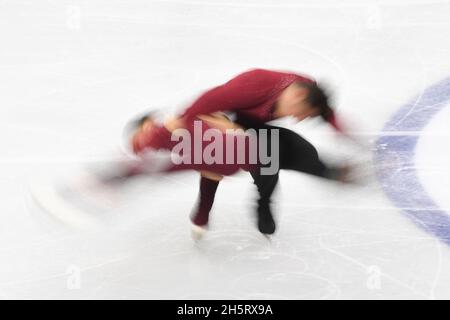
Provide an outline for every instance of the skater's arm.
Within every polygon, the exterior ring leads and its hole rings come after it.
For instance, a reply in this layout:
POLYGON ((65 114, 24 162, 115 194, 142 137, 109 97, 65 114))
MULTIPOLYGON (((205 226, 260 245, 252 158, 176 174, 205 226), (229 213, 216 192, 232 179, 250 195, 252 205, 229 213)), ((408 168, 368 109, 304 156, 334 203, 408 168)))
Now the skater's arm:
POLYGON ((220 111, 225 111, 248 108, 257 105, 266 99, 271 89, 272 82, 270 77, 262 70, 252 70, 239 75, 226 83, 210 90, 202 95, 184 112, 183 117, 192 118, 201 114, 209 114, 220 111))

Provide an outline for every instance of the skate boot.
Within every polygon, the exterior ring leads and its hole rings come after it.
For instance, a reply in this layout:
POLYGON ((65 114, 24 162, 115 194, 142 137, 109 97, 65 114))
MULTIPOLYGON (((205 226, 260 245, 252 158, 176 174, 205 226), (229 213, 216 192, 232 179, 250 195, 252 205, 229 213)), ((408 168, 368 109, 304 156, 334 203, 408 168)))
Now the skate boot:
POLYGON ((197 203, 196 208, 191 215, 191 234, 192 238, 196 241, 201 239, 206 233, 208 229, 209 215, 213 204, 216 191, 219 184, 219 181, 208 179, 204 177, 200 177, 200 186, 199 195, 197 203))
POLYGON ((191 235, 192 239, 196 241, 200 240, 204 237, 208 230, 208 215, 204 214, 205 213, 201 211, 197 211, 196 214, 192 215, 191 218, 191 235))
POLYGON ((275 232, 276 228, 276 224, 275 222, 269 205, 263 205, 258 207, 257 212, 257 223, 258 229, 262 234, 267 235, 271 235, 275 232))
POLYGON ((251 172, 253 178, 259 194, 259 198, 257 202, 256 217, 257 215, 257 225, 258 229, 262 234, 266 235, 270 235, 274 233, 276 229, 276 224, 272 214, 271 207, 270 208, 271 201, 271 197, 277 185, 279 176, 278 173, 273 175, 261 175, 258 170, 255 172, 251 172))

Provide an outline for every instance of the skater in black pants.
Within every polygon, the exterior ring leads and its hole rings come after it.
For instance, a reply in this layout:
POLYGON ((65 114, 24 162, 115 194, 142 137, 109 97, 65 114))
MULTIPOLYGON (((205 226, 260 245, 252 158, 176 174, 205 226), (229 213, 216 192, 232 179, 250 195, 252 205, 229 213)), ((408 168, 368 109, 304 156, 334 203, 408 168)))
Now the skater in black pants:
MULTIPOLYGON (((180 115, 167 121, 162 125, 157 124, 149 117, 135 132, 131 142, 133 150, 138 155, 148 149, 158 150, 163 149, 171 150, 173 146, 173 135, 178 129, 191 130, 193 121, 201 120, 204 126, 221 130, 237 127, 245 129, 266 129, 270 131, 279 130, 279 169, 298 171, 332 180, 344 181, 348 172, 348 168, 331 168, 321 161, 316 150, 310 143, 294 132, 285 128, 271 126, 266 123, 275 119, 290 117, 300 122, 307 118, 320 117, 339 132, 344 133, 328 101, 328 96, 321 86, 311 79, 299 74, 259 69, 255 69, 243 73, 227 82, 208 91, 202 95, 180 115), (224 120, 219 114, 225 112, 235 114, 235 121, 224 120)), ((230 175, 243 168, 251 173, 259 194, 257 205, 258 229, 265 234, 275 233, 275 225, 270 206, 271 197, 278 182, 279 170, 269 175, 262 174, 258 169, 246 168, 234 163, 233 165, 211 164, 173 166, 170 170, 197 170, 201 174, 199 195, 196 207, 191 217, 193 233, 200 235, 207 230, 209 215, 220 180, 225 175, 230 175)), ((270 145, 266 150, 271 150, 270 145)), ((271 139, 267 139, 269 145, 271 139)))
MULTIPOLYGON (((342 181, 345 177, 345 168, 332 168, 324 164, 319 158, 316 148, 310 143, 302 137, 293 131, 286 128, 256 122, 249 119, 241 118, 234 121, 246 129, 264 129, 268 130, 268 137, 271 130, 277 130, 279 137, 279 169, 297 171, 328 179, 342 181)), ((275 174, 269 175, 261 174, 261 170, 257 169, 250 172, 259 195, 256 208, 257 219, 257 223, 259 231, 264 234, 274 234, 276 226, 271 209, 271 197, 279 181, 279 170, 275 174)), ((214 197, 219 181, 214 181, 201 176, 199 198, 195 214, 191 217, 195 225, 206 226, 208 222, 208 217, 213 203, 214 197)), ((268 145, 266 150, 271 150, 271 140, 267 139, 268 145)))

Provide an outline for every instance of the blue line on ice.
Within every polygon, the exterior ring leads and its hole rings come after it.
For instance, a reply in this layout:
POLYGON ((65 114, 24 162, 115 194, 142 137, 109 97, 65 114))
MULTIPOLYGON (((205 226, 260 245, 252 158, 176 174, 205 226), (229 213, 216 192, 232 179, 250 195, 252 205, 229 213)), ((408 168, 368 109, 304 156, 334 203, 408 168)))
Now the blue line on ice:
POLYGON ((398 207, 402 209, 404 213, 420 227, 450 245, 450 216, 436 204, 419 181, 415 167, 414 158, 416 146, 420 135, 408 135, 407 133, 413 131, 422 131, 432 118, 447 105, 450 99, 450 77, 429 87, 417 98, 401 107, 397 113, 388 121, 383 130, 384 133, 405 132, 405 135, 388 135, 380 136, 376 143, 375 161, 377 169, 377 175, 383 189, 392 202, 398 207))

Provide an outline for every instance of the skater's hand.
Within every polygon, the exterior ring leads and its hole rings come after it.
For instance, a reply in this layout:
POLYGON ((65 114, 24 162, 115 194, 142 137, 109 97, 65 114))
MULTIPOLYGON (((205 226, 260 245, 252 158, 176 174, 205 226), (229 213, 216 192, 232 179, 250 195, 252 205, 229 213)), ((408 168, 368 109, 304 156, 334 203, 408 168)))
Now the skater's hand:
POLYGON ((174 131, 181 128, 185 128, 186 126, 185 119, 182 117, 173 117, 175 118, 171 118, 165 121, 164 126, 168 131, 172 133, 174 131))
POLYGON ((204 121, 211 127, 219 130, 225 134, 227 130, 232 129, 232 130, 243 129, 243 128, 230 120, 227 117, 220 113, 212 113, 214 114, 206 115, 199 115, 196 117, 203 121, 204 121))

